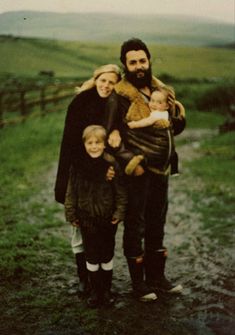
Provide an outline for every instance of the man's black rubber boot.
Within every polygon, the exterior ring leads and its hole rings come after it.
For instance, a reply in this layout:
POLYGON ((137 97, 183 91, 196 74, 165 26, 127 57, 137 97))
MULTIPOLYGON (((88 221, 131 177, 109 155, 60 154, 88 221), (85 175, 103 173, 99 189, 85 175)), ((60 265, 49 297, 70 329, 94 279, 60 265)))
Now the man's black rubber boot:
POLYGON ((167 248, 163 248, 152 252, 147 252, 145 258, 145 265, 146 281, 149 286, 155 291, 160 291, 168 293, 178 294, 182 292, 183 288, 181 284, 174 284, 169 281, 165 276, 165 265, 167 257, 167 248))
POLYGON ((149 302, 157 300, 157 296, 152 289, 149 288, 144 281, 144 272, 143 259, 137 258, 127 258, 128 265, 131 278, 134 296, 140 301, 145 302, 149 302))

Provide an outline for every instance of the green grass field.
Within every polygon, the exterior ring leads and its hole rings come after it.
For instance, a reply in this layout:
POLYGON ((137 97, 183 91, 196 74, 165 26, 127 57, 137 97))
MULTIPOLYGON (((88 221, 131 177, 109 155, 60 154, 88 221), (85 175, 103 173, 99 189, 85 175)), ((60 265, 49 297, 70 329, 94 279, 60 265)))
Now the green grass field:
MULTIPOLYGON (((80 78, 89 77, 95 68, 99 65, 109 63, 115 63, 120 64, 119 58, 120 48, 120 44, 115 43, 111 44, 101 44, 72 42, 27 38, 10 38, 0 37, 1 45, 0 74, 10 74, 15 76, 32 77, 36 76, 40 70, 49 69, 55 71, 56 77, 71 77, 80 78)), ((185 47, 150 44, 149 47, 152 55, 153 73, 158 76, 164 74, 168 74, 174 77, 181 78, 212 78, 215 80, 219 78, 233 79, 235 71, 235 53, 234 49, 185 47)))

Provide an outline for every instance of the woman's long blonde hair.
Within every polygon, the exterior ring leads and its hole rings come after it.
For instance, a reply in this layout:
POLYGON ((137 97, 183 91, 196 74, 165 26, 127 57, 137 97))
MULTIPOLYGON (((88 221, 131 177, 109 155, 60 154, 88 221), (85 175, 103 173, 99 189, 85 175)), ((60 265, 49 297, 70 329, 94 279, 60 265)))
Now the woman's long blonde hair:
POLYGON ((95 82, 96 80, 101 74, 106 73, 114 73, 117 75, 118 79, 118 82, 121 78, 121 71, 118 65, 114 64, 105 64, 107 65, 103 65, 96 69, 93 74, 93 77, 84 82, 81 87, 76 87, 75 90, 77 94, 90 89, 96 86, 95 82))

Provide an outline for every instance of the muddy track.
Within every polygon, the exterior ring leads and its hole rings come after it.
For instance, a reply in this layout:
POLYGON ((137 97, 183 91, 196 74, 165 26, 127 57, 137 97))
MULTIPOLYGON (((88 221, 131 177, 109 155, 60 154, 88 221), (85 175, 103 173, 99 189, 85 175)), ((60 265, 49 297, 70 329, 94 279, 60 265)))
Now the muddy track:
MULTIPOLYGON (((234 259, 230 249, 216 247, 216 241, 209 239, 201 228, 203 222, 200 213, 196 212, 193 202, 190 197, 190 186, 194 192, 199 192, 203 185, 200 179, 194 179, 184 164, 187 160, 192 160, 198 157, 197 149, 200 145, 200 139, 213 135, 214 132, 207 130, 186 130, 181 137, 185 139, 185 144, 178 148, 182 173, 179 177, 171 177, 169 191, 169 209, 167 223, 165 231, 165 243, 169 252, 169 257, 167 263, 167 276, 173 280, 182 284, 184 288, 182 295, 176 297, 160 295, 156 303, 148 305, 135 301, 131 294, 131 289, 128 271, 122 248, 122 240, 123 228, 120 224, 117 235, 114 269, 113 290, 117 298, 115 306, 108 310, 99 310, 100 320, 107 324, 107 322, 115 323, 116 330, 112 334, 125 335, 133 328, 133 334, 142 335, 188 334, 203 335, 209 334, 222 335, 232 335, 235 328, 235 294, 232 290, 235 274, 233 269, 234 259), (122 326, 126 322, 129 327, 122 326)), ((75 292, 76 286, 73 272, 67 278, 66 286, 69 294, 74 294, 74 299, 77 299, 75 292)), ((60 232, 69 241, 69 234, 68 227, 64 226, 60 232)), ((48 176, 51 185, 54 178, 55 168, 48 176)), ((64 215, 62 209, 60 215, 64 215)), ((70 267, 72 268, 72 258, 70 267)))

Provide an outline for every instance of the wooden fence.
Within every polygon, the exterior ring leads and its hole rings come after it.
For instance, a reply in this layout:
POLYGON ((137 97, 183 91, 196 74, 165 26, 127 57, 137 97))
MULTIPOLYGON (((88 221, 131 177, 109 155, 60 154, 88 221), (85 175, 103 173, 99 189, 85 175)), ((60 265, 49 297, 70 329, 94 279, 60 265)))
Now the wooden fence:
POLYGON ((30 116, 43 115, 47 113, 56 109, 58 102, 75 95, 75 87, 79 85, 79 83, 68 83, 66 84, 53 84, 40 86, 34 85, 30 87, 18 87, 15 89, 4 89, 0 90, 0 127, 3 127, 4 125, 17 123, 23 121, 30 116))

